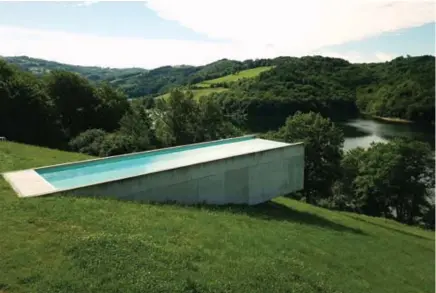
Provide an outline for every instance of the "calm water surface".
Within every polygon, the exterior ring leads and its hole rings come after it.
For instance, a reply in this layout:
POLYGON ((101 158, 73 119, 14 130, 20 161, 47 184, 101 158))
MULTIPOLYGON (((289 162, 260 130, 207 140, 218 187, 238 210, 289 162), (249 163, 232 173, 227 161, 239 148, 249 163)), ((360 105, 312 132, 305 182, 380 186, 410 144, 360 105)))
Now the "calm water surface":
POLYGON ((372 142, 386 142, 396 137, 409 137, 421 141, 428 142, 435 151, 435 131, 434 127, 424 127, 412 124, 406 124, 392 123, 375 120, 361 118, 347 121, 339 124, 343 130, 345 135, 344 150, 347 150, 358 147, 369 147, 372 142))

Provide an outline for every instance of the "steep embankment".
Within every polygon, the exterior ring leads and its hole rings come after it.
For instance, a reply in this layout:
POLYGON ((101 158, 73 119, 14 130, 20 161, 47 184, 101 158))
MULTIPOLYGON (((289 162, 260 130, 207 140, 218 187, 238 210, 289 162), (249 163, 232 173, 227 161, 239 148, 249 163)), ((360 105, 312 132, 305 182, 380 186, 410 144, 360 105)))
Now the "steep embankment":
MULTIPOLYGON (((54 197, 18 199, 4 180, 0 180, 0 292, 239 292, 360 292, 387 293, 432 292, 434 288, 434 233, 403 225, 386 220, 326 210, 280 197, 273 202, 254 207, 186 207, 174 205, 156 205, 88 198, 54 197)), ((83 159, 85 155, 63 152, 8 142, 0 142, 0 172, 83 159)))

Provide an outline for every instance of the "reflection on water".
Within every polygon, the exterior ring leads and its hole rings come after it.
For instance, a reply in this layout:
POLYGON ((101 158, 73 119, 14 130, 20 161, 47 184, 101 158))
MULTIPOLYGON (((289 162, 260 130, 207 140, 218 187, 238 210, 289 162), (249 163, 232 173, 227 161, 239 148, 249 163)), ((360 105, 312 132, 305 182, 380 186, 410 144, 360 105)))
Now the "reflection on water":
POLYGON ((434 127, 424 127, 412 124, 402 124, 385 122, 368 119, 357 119, 339 124, 345 135, 344 150, 348 150, 357 147, 369 147, 372 142, 385 142, 396 137, 406 137, 430 143, 433 150, 435 149, 435 138, 434 127))

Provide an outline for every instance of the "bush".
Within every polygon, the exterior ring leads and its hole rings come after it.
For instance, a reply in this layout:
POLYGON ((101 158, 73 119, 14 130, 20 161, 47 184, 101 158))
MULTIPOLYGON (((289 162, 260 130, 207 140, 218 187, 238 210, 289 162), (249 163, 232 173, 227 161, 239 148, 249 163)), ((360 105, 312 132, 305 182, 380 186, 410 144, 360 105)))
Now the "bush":
POLYGON ((100 146, 99 156, 111 156, 134 152, 137 151, 134 141, 134 139, 130 136, 118 133, 115 133, 106 135, 100 146))
POLYGON ((107 135, 106 131, 99 129, 91 129, 81 133, 70 141, 69 146, 71 150, 91 155, 98 156, 100 153, 101 146, 107 135))

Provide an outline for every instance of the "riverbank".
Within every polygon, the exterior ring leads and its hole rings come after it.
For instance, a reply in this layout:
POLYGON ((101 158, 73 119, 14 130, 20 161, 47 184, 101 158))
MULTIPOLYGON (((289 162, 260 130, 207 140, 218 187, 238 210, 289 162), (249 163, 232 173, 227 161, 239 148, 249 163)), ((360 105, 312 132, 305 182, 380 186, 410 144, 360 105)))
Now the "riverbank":
POLYGON ((389 117, 385 117, 372 115, 369 117, 372 117, 374 119, 383 121, 396 123, 411 124, 415 122, 410 120, 405 119, 389 117))

